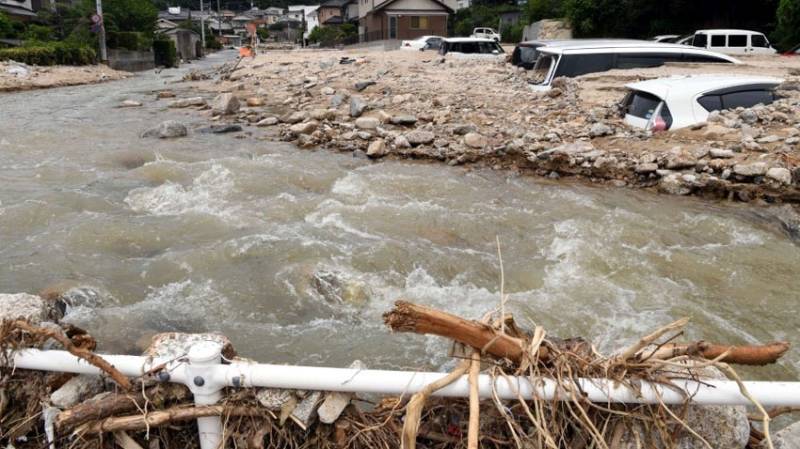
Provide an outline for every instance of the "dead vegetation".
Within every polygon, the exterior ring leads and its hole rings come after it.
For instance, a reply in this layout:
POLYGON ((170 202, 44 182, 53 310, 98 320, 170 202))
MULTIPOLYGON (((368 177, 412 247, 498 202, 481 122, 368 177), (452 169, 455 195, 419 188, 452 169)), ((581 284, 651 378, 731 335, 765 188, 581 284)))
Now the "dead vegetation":
MULTIPOLYGON (((313 421, 307 427, 291 416, 308 392, 286 392, 288 399, 277 407, 265 407, 257 389, 227 389, 219 405, 194 406, 189 390, 183 385, 155 382, 160 366, 136 378, 126 378, 92 352, 96 342, 86 333, 65 325, 36 326, 20 320, 3 322, 0 339, 6 357, 0 383, 0 437, 5 447, 42 448, 53 442, 58 447, 82 449, 119 446, 125 449, 198 447, 196 418, 221 415, 224 425, 226 447, 293 449, 312 448, 332 449, 499 448, 559 448, 717 447, 708 434, 695 430, 696 420, 703 419, 687 393, 687 401, 679 406, 594 403, 586 399, 577 378, 608 378, 637 390, 645 380, 674 389, 673 381, 684 379, 703 381, 714 367, 735 381, 739 378, 727 363, 755 365, 774 363, 789 347, 784 341, 760 346, 733 346, 712 344, 701 341, 678 343, 689 320, 681 319, 639 339, 635 344, 609 355, 601 354, 587 341, 581 338, 561 339, 550 337, 541 325, 525 331, 505 311, 504 304, 478 321, 400 300, 383 318, 392 331, 439 335, 454 341, 453 355, 461 359, 454 371, 412 396, 384 398, 377 403, 365 398, 351 398, 351 402, 331 425, 313 421), (50 396, 74 375, 14 370, 7 358, 16 347, 61 347, 103 370, 113 382, 103 392, 62 411, 49 406, 50 396), (494 390, 491 398, 480 400, 477 382, 479 371, 498 379, 510 376, 525 376, 535 385, 548 378, 558 385, 558 401, 536 397, 502 401, 494 390), (431 394, 467 374, 471 386, 469 399, 432 398, 431 394)), ((770 447, 769 419, 795 409, 765 410, 754 401, 756 413, 750 418, 760 423, 759 429, 749 428, 750 439, 739 447, 770 447)), ((721 434, 732 429, 717 429, 721 434)))

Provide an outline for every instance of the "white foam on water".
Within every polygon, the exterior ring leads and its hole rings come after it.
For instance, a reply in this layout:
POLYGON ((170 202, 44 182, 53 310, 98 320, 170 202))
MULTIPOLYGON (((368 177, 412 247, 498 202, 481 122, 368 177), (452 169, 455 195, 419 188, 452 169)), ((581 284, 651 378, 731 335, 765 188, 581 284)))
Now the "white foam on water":
POLYGON ((236 190, 232 172, 220 164, 213 164, 209 169, 204 171, 194 180, 189 188, 173 182, 168 182, 152 188, 145 187, 135 189, 129 192, 124 201, 134 211, 148 213, 159 216, 169 216, 191 214, 203 214, 212 215, 226 221, 240 222, 244 218, 241 212, 242 206, 228 201, 228 196, 236 190))

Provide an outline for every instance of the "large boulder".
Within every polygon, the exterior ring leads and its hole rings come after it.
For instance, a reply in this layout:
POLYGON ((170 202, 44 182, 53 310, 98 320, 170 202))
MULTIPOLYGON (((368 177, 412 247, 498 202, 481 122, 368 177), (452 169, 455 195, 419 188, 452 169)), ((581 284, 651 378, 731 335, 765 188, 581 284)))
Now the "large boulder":
POLYGON ((44 299, 39 296, 23 293, 17 293, 15 294, 0 294, 0 321, 9 320, 15 320, 19 319, 28 321, 32 324, 38 324, 49 319, 51 317, 53 310, 44 299))
POLYGON ((231 93, 222 93, 215 98, 212 103, 212 113, 219 115, 228 115, 236 113, 240 107, 240 103, 237 97, 236 97, 231 93))
MULTIPOLYGON (((800 449, 800 422, 796 422, 773 434, 771 437, 774 449, 800 449)), ((761 449, 767 449, 766 441, 762 441, 762 444, 758 447, 761 449)))
POLYGON ((206 333, 192 334, 173 332, 159 333, 152 337, 150 344, 144 352, 145 356, 157 358, 163 358, 172 359, 185 356, 193 345, 202 342, 215 342, 222 345, 222 355, 227 359, 232 359, 236 357, 236 352, 232 344, 228 338, 223 335, 215 333, 206 333))

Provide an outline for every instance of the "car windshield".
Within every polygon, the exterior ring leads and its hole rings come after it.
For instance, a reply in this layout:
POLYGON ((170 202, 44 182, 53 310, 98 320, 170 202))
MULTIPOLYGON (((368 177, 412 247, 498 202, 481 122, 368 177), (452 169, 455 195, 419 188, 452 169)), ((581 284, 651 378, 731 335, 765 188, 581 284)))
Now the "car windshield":
POLYGON ((532 82, 536 84, 543 84, 547 81, 547 77, 550 70, 555 61, 555 56, 551 55, 543 55, 538 58, 534 67, 533 73, 532 82))
POLYGON ((641 118, 648 120, 652 117, 656 109, 662 100, 654 95, 645 92, 635 91, 629 94, 623 101, 623 112, 626 114, 641 118))

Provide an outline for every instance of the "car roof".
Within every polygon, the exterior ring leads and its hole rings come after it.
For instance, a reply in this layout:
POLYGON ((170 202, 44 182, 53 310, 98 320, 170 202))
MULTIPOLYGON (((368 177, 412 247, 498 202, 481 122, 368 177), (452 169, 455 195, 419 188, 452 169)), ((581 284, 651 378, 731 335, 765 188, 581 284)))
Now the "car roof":
POLYGON ((635 39, 613 38, 599 38, 597 39, 573 39, 539 40, 533 40, 520 42, 518 45, 530 45, 553 46, 578 45, 587 45, 596 43, 599 44, 617 44, 629 42, 633 43, 640 42, 648 42, 635 39))
POLYGON ((659 43, 648 41, 643 41, 639 42, 611 43, 582 44, 559 46, 547 46, 539 49, 540 53, 561 54, 568 52, 591 53, 596 50, 599 53, 639 53, 643 52, 662 53, 687 53, 699 55, 712 56, 725 60, 732 63, 738 64, 741 62, 730 56, 720 53, 684 45, 668 43, 659 43))
POLYGON ((703 30, 699 30, 695 31, 695 34, 701 33, 704 34, 712 34, 716 33, 721 34, 731 34, 735 33, 740 34, 765 34, 757 31, 738 29, 705 29, 703 30))
POLYGON ((456 38, 446 38, 443 40, 450 43, 467 42, 489 42, 494 43, 495 41, 493 39, 483 38, 458 37, 456 38))
POLYGON ((681 96, 692 97, 705 92, 755 84, 778 85, 785 80, 778 78, 761 76, 735 75, 702 74, 689 76, 676 76, 649 80, 628 84, 624 87, 630 90, 647 92, 664 100, 669 93, 680 92, 681 96))

